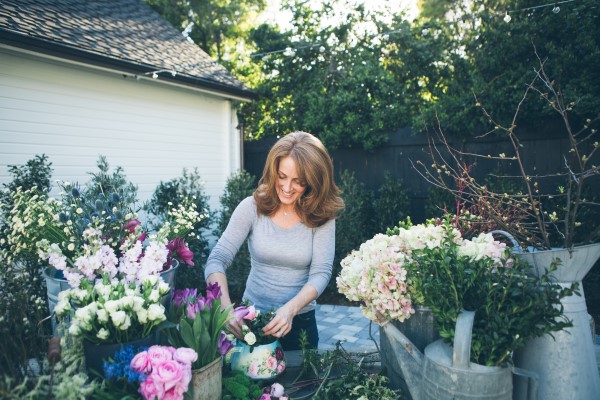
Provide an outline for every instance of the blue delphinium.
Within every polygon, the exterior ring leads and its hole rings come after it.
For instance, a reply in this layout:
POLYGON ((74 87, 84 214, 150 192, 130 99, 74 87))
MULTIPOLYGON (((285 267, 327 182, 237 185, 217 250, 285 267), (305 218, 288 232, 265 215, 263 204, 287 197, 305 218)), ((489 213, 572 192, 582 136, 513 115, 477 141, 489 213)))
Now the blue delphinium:
POLYGON ((117 350, 112 358, 104 362, 103 366, 104 370, 105 379, 109 381, 114 381, 125 380, 128 382, 133 382, 137 383, 145 381, 146 375, 133 370, 130 367, 130 363, 133 358, 138 352, 145 351, 149 348, 145 347, 142 347, 136 350, 132 345, 125 345, 119 350, 117 350))

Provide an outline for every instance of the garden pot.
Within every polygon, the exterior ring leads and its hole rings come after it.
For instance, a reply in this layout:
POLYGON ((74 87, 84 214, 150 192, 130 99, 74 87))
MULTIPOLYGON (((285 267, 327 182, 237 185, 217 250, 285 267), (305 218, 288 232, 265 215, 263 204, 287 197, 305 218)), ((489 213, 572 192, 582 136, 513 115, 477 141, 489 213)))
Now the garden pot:
POLYGON ((282 347, 278 339, 273 342, 268 344, 250 346, 243 342, 239 341, 237 343, 231 351, 231 368, 235 371, 240 371, 246 374, 250 378, 258 380, 270 380, 275 378, 285 370, 286 364, 282 347))
POLYGON ((143 347, 149 347, 156 344, 156 334, 151 334, 150 336, 140 339, 124 343, 116 343, 96 344, 84 339, 83 344, 84 356, 86 368, 90 377, 95 378, 99 376, 104 377, 103 363, 110 358, 113 358, 115 353, 127 345, 133 346, 135 351, 143 347))
MULTIPOLYGON (((415 313, 403 322, 397 321, 389 321, 401 332, 416 346, 419 351, 423 352, 427 346, 440 338, 438 330, 434 326, 434 314, 430 308, 422 305, 414 305, 415 313)), ((385 330, 380 330, 380 350, 382 366, 386 369, 389 385, 393 389, 402 389, 405 394, 409 391, 404 380, 401 368, 393 348, 392 343, 385 330)))
POLYGON ((540 398, 547 400, 577 399, 582 400, 600 399, 600 382, 595 357, 595 351, 583 289, 582 280, 600 257, 600 243, 575 247, 571 253, 565 249, 557 249, 516 254, 520 258, 532 265, 533 271, 539 275, 545 272, 555 258, 559 258, 562 264, 551 274, 561 286, 568 287, 574 282, 578 282, 580 295, 575 294, 561 300, 565 316, 574 323, 572 327, 528 341, 523 348, 516 352, 514 357, 515 365, 536 372, 540 378, 540 398))
POLYGON ((192 370, 192 379, 190 384, 191 388, 191 398, 194 400, 220 400, 222 392, 222 358, 220 357, 200 369, 192 370))

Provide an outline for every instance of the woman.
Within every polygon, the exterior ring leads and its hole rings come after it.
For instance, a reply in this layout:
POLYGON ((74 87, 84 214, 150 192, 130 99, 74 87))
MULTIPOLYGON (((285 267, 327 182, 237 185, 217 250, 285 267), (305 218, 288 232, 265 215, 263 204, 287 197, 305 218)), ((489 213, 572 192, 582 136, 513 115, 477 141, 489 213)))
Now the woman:
MULTIPOLYGON (((227 284, 226 271, 243 242, 248 239, 251 267, 243 297, 262 312, 274 309, 277 315, 263 328, 265 334, 280 338, 284 350, 296 350, 300 348, 299 337, 301 329, 308 333, 308 348, 318 348, 318 334, 315 316, 316 299, 325 289, 331 277, 335 246, 335 220, 337 212, 344 207, 333 178, 333 164, 323 144, 314 136, 305 132, 293 132, 277 141, 268 154, 262 177, 253 195, 243 200, 234 211, 226 229, 209 256, 205 269, 205 276, 208 283, 218 283, 223 290, 222 303, 225 307, 231 305, 227 284)), ((241 322, 233 320, 230 324, 231 331, 241 340, 241 322)))

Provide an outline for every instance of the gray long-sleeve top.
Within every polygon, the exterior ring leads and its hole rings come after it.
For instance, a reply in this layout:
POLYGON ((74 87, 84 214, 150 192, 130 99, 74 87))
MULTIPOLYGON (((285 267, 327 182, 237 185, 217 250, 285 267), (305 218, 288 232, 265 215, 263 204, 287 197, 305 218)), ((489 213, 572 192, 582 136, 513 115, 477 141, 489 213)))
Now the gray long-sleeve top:
MULTIPOLYGON (((211 252, 205 267, 205 278, 215 272, 225 272, 232 262, 240 247, 247 237, 251 263, 251 267, 243 297, 261 311, 276 310, 295 296, 307 283, 314 287, 319 295, 324 291, 331 277, 335 246, 335 220, 331 220, 316 228, 308 228, 301 222, 287 229, 281 228, 272 221, 270 217, 258 213, 254 197, 248 197, 241 202, 234 211, 226 229, 211 252)), ((317 301, 312 301, 299 312, 302 313, 314 310, 317 301)))

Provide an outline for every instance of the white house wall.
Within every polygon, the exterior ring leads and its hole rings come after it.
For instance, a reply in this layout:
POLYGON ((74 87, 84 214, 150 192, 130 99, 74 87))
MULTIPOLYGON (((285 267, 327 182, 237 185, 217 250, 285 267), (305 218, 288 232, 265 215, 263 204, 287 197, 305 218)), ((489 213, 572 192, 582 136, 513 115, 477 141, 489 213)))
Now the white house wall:
POLYGON ((140 201, 150 198, 158 183, 181 175, 183 168, 198 168, 213 210, 218 208, 218 198, 222 193, 228 176, 240 168, 240 141, 235 113, 227 99, 165 84, 157 80, 120 75, 14 52, 6 48, 0 48, 0 184, 10 181, 7 165, 23 164, 37 154, 47 153, 54 169, 53 178, 84 183, 89 180, 88 172, 97 171, 96 162, 100 155, 105 155, 111 167, 121 166, 130 181, 138 185, 140 201))

